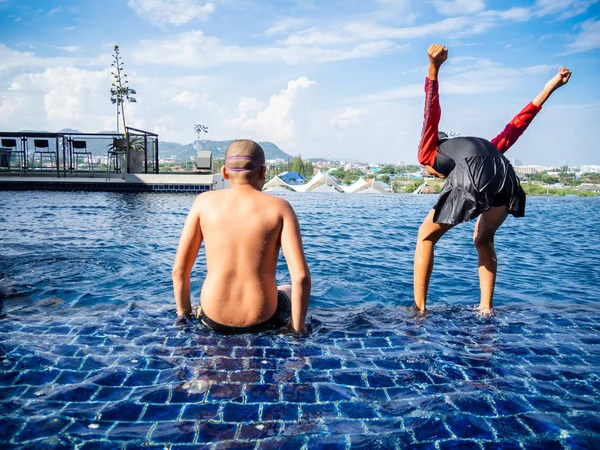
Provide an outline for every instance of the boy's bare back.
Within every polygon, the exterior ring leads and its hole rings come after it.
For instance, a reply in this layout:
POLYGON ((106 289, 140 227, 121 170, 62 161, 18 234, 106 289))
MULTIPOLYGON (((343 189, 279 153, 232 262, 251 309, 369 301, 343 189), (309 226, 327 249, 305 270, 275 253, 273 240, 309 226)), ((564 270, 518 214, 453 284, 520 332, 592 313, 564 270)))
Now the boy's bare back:
POLYGON ((185 285, 186 272, 190 271, 202 241, 205 246, 207 271, 200 298, 202 311, 214 322, 231 327, 247 327, 268 321, 275 313, 278 306, 278 289, 276 281, 276 269, 280 247, 283 251, 292 279, 292 287, 284 290, 291 299, 293 327, 303 328, 310 289, 310 279, 303 251, 299 225, 291 205, 285 200, 260 192, 265 176, 261 179, 258 175, 247 169, 224 168, 224 173, 233 186, 228 189, 201 194, 193 204, 183 230, 173 273, 176 300, 179 314, 189 313, 185 296, 189 287, 183 286, 178 295, 177 268, 184 274, 182 281, 185 285))

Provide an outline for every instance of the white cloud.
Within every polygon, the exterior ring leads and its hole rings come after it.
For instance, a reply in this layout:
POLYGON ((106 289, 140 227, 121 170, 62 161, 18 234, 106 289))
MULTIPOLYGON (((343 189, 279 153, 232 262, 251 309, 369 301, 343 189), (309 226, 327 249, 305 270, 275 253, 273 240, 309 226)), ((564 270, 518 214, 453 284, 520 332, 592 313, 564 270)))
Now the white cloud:
POLYGON ((329 124, 336 126, 340 128, 345 128, 351 125, 358 123, 358 119, 362 116, 366 114, 367 111, 363 108, 357 108, 347 107, 343 112, 332 117, 329 124))
POLYGON ((600 20, 590 19, 579 25, 580 32, 575 36, 574 41, 567 45, 565 54, 570 54, 589 51, 600 48, 600 20))
POLYGON ((544 16, 561 13, 558 19, 564 19, 574 17, 584 13, 592 6, 600 0, 536 0, 533 8, 536 12, 536 16, 544 16))
POLYGON ((266 30, 264 34, 268 36, 285 32, 292 29, 296 29, 302 27, 306 21, 305 19, 301 18, 286 17, 282 17, 276 21, 273 25, 266 30))
POLYGON ((213 3, 194 0, 129 0, 127 4, 139 16, 143 19, 155 25, 159 26, 174 25, 179 26, 195 20, 207 20, 210 15, 215 11, 215 7, 213 3))
MULTIPOLYGON (((472 94, 501 92, 523 80, 527 76, 534 76, 555 70, 558 66, 548 65, 538 65, 519 68, 504 67, 500 64, 489 59, 482 59, 470 57, 463 57, 450 60, 441 71, 444 79, 440 86, 441 92, 445 94, 472 94)), ((389 90, 360 97, 354 100, 361 102, 370 103, 383 102, 404 99, 423 97, 425 92, 422 84, 412 84, 389 90)))
POLYGON ((301 93, 316 84, 305 76, 289 82, 286 88, 271 97, 267 106, 257 112, 251 113, 254 111, 248 109, 249 104, 255 110, 258 105, 257 101, 249 102, 247 98, 240 98, 239 115, 230 120, 231 124, 250 134, 250 137, 260 140, 271 140, 285 146, 295 146, 297 135, 297 126, 294 114, 294 109, 301 93))
POLYGON ((485 8, 485 0, 434 0, 434 5, 439 13, 445 15, 454 16, 479 12, 485 8))
POLYGON ((393 42, 384 40, 368 42, 348 48, 340 49, 329 49, 316 46, 289 45, 275 46, 242 46, 225 44, 215 37, 205 35, 200 31, 191 31, 182 33, 172 39, 148 40, 141 41, 138 48, 134 52, 134 59, 138 62, 183 67, 199 68, 216 66, 227 63, 242 62, 258 63, 263 62, 282 62, 288 64, 297 64, 301 62, 321 62, 365 58, 381 54, 397 48, 393 42))

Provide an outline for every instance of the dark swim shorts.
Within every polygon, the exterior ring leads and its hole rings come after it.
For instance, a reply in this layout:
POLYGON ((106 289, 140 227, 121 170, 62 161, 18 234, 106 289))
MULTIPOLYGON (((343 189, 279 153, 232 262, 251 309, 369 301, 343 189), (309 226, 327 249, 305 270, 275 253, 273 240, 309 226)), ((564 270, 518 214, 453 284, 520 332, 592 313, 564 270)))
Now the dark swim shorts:
POLYGON ((212 330, 224 334, 233 334, 258 333, 266 331, 279 329, 285 326, 289 323, 291 316, 291 301, 287 294, 282 291, 278 291, 278 303, 276 311, 271 318, 258 324, 245 327, 234 327, 221 324, 210 319, 200 307, 197 316, 200 322, 212 330))

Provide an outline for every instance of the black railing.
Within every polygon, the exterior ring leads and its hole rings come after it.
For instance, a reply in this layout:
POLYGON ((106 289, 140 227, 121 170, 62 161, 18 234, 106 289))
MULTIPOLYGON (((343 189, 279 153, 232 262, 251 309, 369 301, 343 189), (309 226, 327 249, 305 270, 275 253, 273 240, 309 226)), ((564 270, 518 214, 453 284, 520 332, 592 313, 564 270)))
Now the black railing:
MULTIPOLYGON (((65 132, 59 133, 22 131, 24 132, 0 132, 0 173, 13 172, 23 175, 51 175, 59 177, 84 172, 78 169, 77 158, 84 152, 89 152, 91 166, 96 163, 97 167, 104 163, 108 167, 108 152, 115 139, 122 139, 124 135, 113 133, 95 133, 65 132)), ((136 148, 142 148, 144 153, 142 173, 159 173, 159 139, 157 134, 134 128, 126 127, 130 138, 139 137, 136 148)), ((126 154, 127 160, 127 171, 131 172, 130 157, 132 149, 128 147, 126 154)), ((89 172, 95 172, 91 167, 87 167, 89 172)))

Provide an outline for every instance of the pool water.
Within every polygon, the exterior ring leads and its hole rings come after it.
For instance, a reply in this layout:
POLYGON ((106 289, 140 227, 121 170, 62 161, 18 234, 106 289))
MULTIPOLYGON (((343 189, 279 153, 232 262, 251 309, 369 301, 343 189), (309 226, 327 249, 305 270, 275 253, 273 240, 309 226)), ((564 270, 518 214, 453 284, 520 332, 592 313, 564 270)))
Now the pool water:
MULTIPOLYGON (((447 234, 438 245, 427 314, 412 311, 412 258, 417 228, 435 200, 434 196, 286 194, 298 214, 314 285, 309 312, 310 334, 302 339, 286 333, 221 337, 193 323, 176 322, 170 275, 179 234, 194 195, 21 192, 0 193, 0 448, 158 449, 291 448, 347 449, 428 448, 495 449, 600 448, 600 232, 598 225, 600 199, 530 198, 525 219, 509 218, 496 237, 499 271, 493 315, 481 316, 474 307, 478 302, 477 258, 472 242, 473 223, 463 224, 447 234)), ((192 277, 193 298, 198 298, 203 276, 202 250, 192 277)), ((281 258, 279 283, 290 282, 281 258)))

